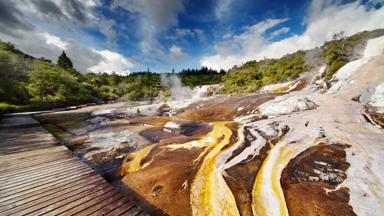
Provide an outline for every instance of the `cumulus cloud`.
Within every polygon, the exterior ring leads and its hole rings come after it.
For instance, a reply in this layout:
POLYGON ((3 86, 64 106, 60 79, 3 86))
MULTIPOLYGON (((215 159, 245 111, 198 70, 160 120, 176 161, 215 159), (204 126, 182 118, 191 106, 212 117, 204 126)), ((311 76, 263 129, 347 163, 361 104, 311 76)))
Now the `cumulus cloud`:
POLYGON ((113 0, 113 9, 118 7, 136 15, 137 21, 138 33, 140 38, 142 39, 140 43, 140 47, 144 53, 148 53, 153 51, 154 49, 158 49, 159 54, 163 54, 161 50, 162 47, 157 38, 158 34, 167 30, 171 27, 176 26, 178 22, 178 14, 184 10, 183 0, 139 0, 141 1, 133 0, 113 0))
POLYGON ((135 64, 120 54, 115 52, 112 52, 108 50, 96 51, 98 50, 91 50, 94 52, 100 55, 101 59, 101 60, 98 64, 91 67, 87 70, 94 72, 103 72, 114 73, 122 75, 126 75, 129 74, 130 70, 129 69, 135 66, 135 64))
POLYGON ((33 20, 41 25, 43 23, 45 27, 54 28, 60 28, 61 31, 75 32, 80 28, 92 28, 97 30, 104 35, 110 47, 115 47, 116 43, 117 35, 115 28, 116 24, 114 20, 107 18, 95 10, 98 6, 102 6, 100 0, 57 0, 53 1, 49 0, 18 0, 20 1, 17 5, 17 9, 21 11, 23 15, 28 20, 33 20))
POLYGON ((176 28, 174 33, 173 35, 168 37, 169 39, 174 40, 183 40, 187 38, 196 38, 201 42, 206 42, 206 36, 203 30, 198 28, 193 29, 183 28, 176 28))
POLYGON ((175 45, 172 45, 170 49, 169 48, 170 57, 171 61, 179 60, 183 60, 187 58, 187 54, 184 53, 181 48, 175 45))
MULTIPOLYGON (((0 0, 0 39, 15 44, 21 50, 32 56, 45 58, 55 62, 62 51, 65 50, 68 55, 71 59, 75 68, 82 72, 105 72, 110 73, 114 72, 118 73, 120 72, 125 73, 137 64, 132 60, 118 53, 107 50, 100 50, 80 45, 72 40, 64 40, 59 37, 39 29, 31 22, 32 18, 43 18, 46 16, 52 17, 57 21, 65 19, 67 22, 82 23, 84 24, 88 22, 92 23, 95 18, 90 7, 94 7, 98 5, 100 1, 94 0, 69 1, 65 0, 51 1, 43 0, 21 0, 26 4, 15 4, 10 1, 6 3, 0 0)), ((105 34, 110 34, 109 37, 115 37, 112 32, 107 33, 105 29, 105 34)), ((106 23, 107 28, 111 26, 115 23, 106 23)))
POLYGON ((0 38, 6 41, 16 44, 18 48, 31 55, 37 57, 43 57, 52 61, 55 62, 63 49, 71 59, 75 68, 82 72, 96 72, 94 73, 103 72, 110 73, 114 72, 119 73, 126 73, 136 65, 135 61, 125 57, 118 53, 107 50, 97 50, 79 45, 73 41, 66 41, 56 36, 50 34, 46 32, 42 33, 35 31, 31 31, 19 38, 15 38, 0 32, 0 38))
POLYGON ((49 0, 20 0, 20 2, 17 6, 22 10, 24 14, 29 15, 30 12, 36 19, 36 16, 47 18, 46 22, 47 21, 51 21, 70 22, 77 24, 76 25, 80 24, 87 25, 94 24, 98 19, 93 10, 95 7, 100 5, 100 2, 97 0, 57 0, 53 1, 49 0))
POLYGON ((215 54, 210 56, 206 56, 201 59, 201 65, 217 69, 228 69, 235 65, 238 65, 250 60, 259 60, 265 58, 277 58, 289 53, 304 49, 310 49, 320 45, 326 41, 331 39, 332 35, 343 30, 347 36, 365 30, 371 30, 384 27, 383 19, 384 15, 384 8, 377 9, 363 4, 359 1, 346 4, 342 4, 338 1, 318 0, 314 0, 307 11, 307 15, 305 19, 306 29, 304 33, 300 35, 294 35, 282 40, 276 42, 272 42, 267 39, 266 31, 285 21, 283 20, 273 20, 269 19, 248 27, 240 34, 228 36, 224 39, 215 44, 215 54))
POLYGON ((82 2, 74 0, 68 0, 64 1, 60 0, 55 2, 47 0, 32 0, 30 1, 26 0, 25 3, 34 6, 36 11, 40 12, 41 14, 55 18, 60 20, 64 20, 66 19, 76 21, 85 24, 89 22, 93 17, 92 12, 88 11, 89 7, 84 6, 82 2))
POLYGON ((289 27, 283 27, 279 29, 274 31, 270 34, 272 38, 279 36, 279 35, 288 33, 290 29, 289 27))
POLYGON ((214 12, 216 18, 218 19, 222 18, 225 14, 225 13, 229 11, 231 4, 235 1, 233 0, 218 0, 214 12))
POLYGON ((1 31, 13 36, 14 37, 18 37, 20 36, 18 31, 30 31, 34 29, 34 27, 29 21, 22 18, 22 12, 18 9, 16 4, 14 2, 10 2, 0 1, 0 27, 1 31))
POLYGON ((203 30, 201 29, 196 29, 198 28, 194 29, 194 31, 198 38, 200 42, 204 42, 202 43, 206 42, 207 39, 205 34, 203 30))

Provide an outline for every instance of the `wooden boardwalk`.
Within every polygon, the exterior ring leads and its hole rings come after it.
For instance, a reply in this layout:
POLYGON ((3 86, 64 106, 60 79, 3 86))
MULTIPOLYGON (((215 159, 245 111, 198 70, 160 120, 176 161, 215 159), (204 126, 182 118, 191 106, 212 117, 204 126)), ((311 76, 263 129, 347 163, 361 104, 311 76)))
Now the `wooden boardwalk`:
POLYGON ((92 169, 76 157, 65 147, 59 144, 53 136, 40 126, 38 122, 28 115, 19 115, 1 119, 0 126, 0 215, 141 215, 148 215, 143 210, 127 197, 114 188, 92 169))

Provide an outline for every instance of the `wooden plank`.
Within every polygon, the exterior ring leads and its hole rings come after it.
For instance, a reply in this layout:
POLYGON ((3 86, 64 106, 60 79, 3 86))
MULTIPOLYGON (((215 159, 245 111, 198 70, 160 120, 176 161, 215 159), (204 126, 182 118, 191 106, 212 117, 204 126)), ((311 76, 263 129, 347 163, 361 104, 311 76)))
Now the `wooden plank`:
POLYGON ((108 211, 107 212, 103 212, 103 209, 107 208, 111 208, 111 206, 123 199, 127 199, 122 193, 118 193, 105 200, 104 201, 90 207, 86 208, 81 211, 77 212, 77 215, 89 215, 92 213, 96 213, 97 215, 101 215, 105 214, 109 212, 114 209, 108 209, 108 211))
POLYGON ((56 142, 58 141, 54 141, 52 137, 48 134, 43 134, 44 137, 39 136, 38 134, 30 135, 25 135, 21 137, 18 136, 21 136, 17 134, 13 134, 17 137, 10 137, 9 138, 10 134, 5 134, 7 135, 0 135, 1 140, 2 138, 2 143, 0 144, 3 153, 4 149, 8 149, 23 148, 31 146, 42 145, 52 146, 58 143, 56 142))
POLYGON ((71 215, 102 215, 110 213, 119 214, 123 213, 133 215, 142 212, 141 208, 135 206, 134 202, 114 188, 93 170, 71 153, 67 148, 63 146, 35 120, 30 115, 16 115, 0 121, 0 215, 71 215))
POLYGON ((124 216, 136 216, 142 212, 143 211, 139 206, 135 206, 133 207, 127 211, 119 215, 124 216))
POLYGON ((136 216, 149 216, 151 215, 146 212, 143 211, 141 212, 136 216))
POLYGON ((35 170, 39 170, 40 169, 49 167, 53 166, 57 164, 64 163, 64 162, 69 160, 73 160, 75 158, 66 156, 64 157, 60 157, 56 159, 58 160, 46 161, 40 162, 36 164, 32 164, 28 162, 29 163, 24 163, 18 164, 19 166, 24 165, 24 167, 13 167, 13 168, 9 170, 1 171, 2 173, 2 175, 0 175, 0 179, 9 178, 7 177, 17 176, 17 174, 22 175, 22 173, 26 173, 27 174, 33 172, 31 173, 35 173, 35 170))
MULTIPOLYGON (((0 164, 2 167, 3 163, 7 163, 9 164, 10 162, 15 163, 21 161, 19 162, 29 161, 33 162, 34 161, 44 160, 53 158, 55 156, 61 155, 65 155, 72 156, 73 154, 69 151, 62 149, 62 145, 59 149, 55 146, 50 147, 43 150, 45 151, 35 150, 29 152, 25 152, 16 154, 2 156, 0 159, 0 164), (6 161, 1 159, 6 158, 6 161)), ((1 151, 1 147, 0 145, 0 149, 1 151)))
POLYGON ((97 173, 93 172, 89 174, 91 175, 86 175, 67 181, 61 182, 50 187, 45 188, 40 190, 25 194, 6 201, 2 201, 0 204, 0 209, 5 208, 9 209, 12 208, 19 206, 25 203, 30 202, 34 200, 48 196, 52 194, 63 193, 63 191, 70 188, 74 188, 83 187, 84 184, 87 183, 91 184, 101 179, 101 178, 97 173))
POLYGON ((30 183, 40 182, 49 180, 53 178, 57 178, 57 177, 75 172, 80 169, 85 169, 85 168, 89 169, 89 168, 82 164, 77 163, 79 162, 73 162, 75 163, 65 164, 61 167, 59 167, 56 169, 50 170, 46 170, 41 174, 40 174, 35 177, 31 176, 27 176, 25 180, 26 181, 17 181, 21 179, 16 179, 13 183, 11 178, 10 181, 12 181, 7 183, 4 187, 0 187, 0 191, 5 192, 10 190, 14 190, 29 184, 30 183))
MULTIPOLYGON (((130 200, 121 205, 117 208, 105 215, 115 216, 118 216, 126 212, 135 207, 135 205, 133 201, 130 200)), ((95 214, 94 216, 96 216, 95 214)))
POLYGON ((43 144, 36 144, 38 145, 33 145, 20 147, 14 148, 2 148, 2 151, 0 153, 1 156, 8 154, 12 154, 21 153, 26 151, 30 151, 38 149, 45 150, 46 148, 51 146, 51 144, 41 145, 43 144))
POLYGON ((49 215, 57 215, 63 212, 89 200, 96 196, 99 196, 112 190, 114 189, 107 183, 103 183, 103 185, 101 186, 96 187, 86 191, 75 195, 63 200, 56 202, 53 204, 49 206, 45 207, 33 212, 28 213, 27 215, 38 215, 42 214, 49 215))
MULTIPOLYGON (((68 151, 68 150, 65 146, 59 145, 57 146, 52 146, 48 148, 44 149, 38 149, 31 151, 24 152, 15 154, 4 155, 0 157, 0 162, 3 161, 7 161, 16 160, 22 158, 23 158, 45 154, 59 152, 68 151)), ((1 145, 0 148, 1 150, 1 145)))
POLYGON ((72 187, 59 191, 54 191, 55 193, 48 194, 44 194, 44 196, 36 196, 31 199, 35 198, 35 199, 31 201, 27 200, 22 200, 16 203, 2 207, 0 211, 0 214, 4 214, 8 212, 16 213, 26 209, 31 209, 35 206, 43 204, 44 205, 48 205, 56 198, 60 199, 64 199, 66 197, 70 196, 70 194, 78 194, 78 193, 83 191, 90 187, 94 187, 96 185, 104 183, 101 178, 99 178, 91 180, 88 184, 88 182, 83 182, 85 183, 75 186, 77 187, 72 187))
MULTIPOLYGON (((94 208, 92 207, 100 203, 102 203, 109 198, 115 195, 119 195, 119 193, 118 191, 113 189, 113 190, 110 191, 99 196, 95 196, 91 199, 80 204, 70 209, 68 209, 60 214, 57 215, 74 215, 78 213, 80 211, 87 208, 94 208)), ((121 194, 120 195, 121 197, 121 194)))
POLYGON ((35 125, 40 123, 30 116, 12 116, 14 117, 10 117, 2 118, 0 122, 0 126, 5 127, 15 126, 28 125, 35 125))
POLYGON ((151 215, 143 211, 141 212, 136 216, 149 216, 151 215))
POLYGON ((28 190, 24 190, 20 192, 14 193, 8 196, 3 197, 5 198, 0 198, 0 203, 7 201, 7 200, 16 199, 19 197, 34 193, 34 192, 43 190, 49 188, 53 186, 61 183, 65 183, 80 177, 86 177, 90 175, 93 175, 94 171, 90 170, 87 170, 87 171, 70 176, 67 178, 66 178, 51 182, 50 183, 35 187, 28 190))
POLYGON ((63 160, 54 163, 50 165, 44 166, 35 167, 35 168, 28 170, 17 170, 17 172, 7 173, 9 175, 5 175, 0 178, 0 182, 2 182, 4 187, 7 183, 11 182, 15 182, 18 180, 22 179, 27 180, 30 176, 37 177, 42 175, 46 175, 47 172, 51 172, 51 173, 56 170, 78 163, 78 159, 74 158, 68 158, 63 160))
POLYGON ((76 163, 83 164, 76 158, 67 158, 48 165, 37 166, 33 168, 29 169, 24 169, 12 171, 12 173, 6 173, 9 175, 4 174, 0 179, 1 182, 7 182, 11 179, 14 181, 18 180, 16 179, 24 178, 24 179, 28 178, 28 177, 38 173, 41 174, 45 173, 47 171, 53 171, 61 167, 63 168, 63 166, 72 164, 76 163))
POLYGON ((69 152, 58 152, 60 153, 49 155, 51 154, 31 156, 26 159, 27 158, 21 158, 16 160, 12 160, 1 162, 0 163, 0 172, 3 173, 14 170, 18 169, 22 169, 33 168, 31 167, 42 165, 46 163, 51 163, 61 159, 73 157, 69 152))
MULTIPOLYGON (((41 186, 45 186, 43 185, 49 184, 53 182, 57 182, 59 180, 66 179, 70 178, 73 173, 70 172, 73 170, 68 170, 68 171, 64 173, 60 173, 60 175, 56 175, 51 177, 52 178, 42 180, 42 181, 33 182, 33 183, 28 185, 24 185, 15 189, 12 188, 5 191, 1 191, 0 198, 0 200, 5 197, 13 194, 21 192, 27 190, 35 188, 41 186)), ((87 172, 87 171, 91 172, 94 170, 90 170, 86 168, 83 168, 80 170, 77 171, 82 171, 87 172)))
POLYGON ((130 200, 126 197, 123 197, 118 200, 117 200, 110 204, 105 206, 102 208, 96 211, 89 215, 95 216, 102 215, 106 215, 113 211, 114 211, 118 212, 119 210, 115 210, 119 208, 121 212, 122 210, 123 212, 133 207, 135 204, 130 200))
POLYGON ((109 186, 108 183, 104 182, 99 182, 98 184, 92 185, 87 185, 78 191, 74 191, 58 197, 52 199, 46 202, 43 202, 24 209, 20 211, 16 210, 17 211, 13 211, 11 208, 7 213, 7 214, 18 215, 39 215, 45 213, 72 202, 84 196, 86 196, 90 194, 105 188, 109 186))

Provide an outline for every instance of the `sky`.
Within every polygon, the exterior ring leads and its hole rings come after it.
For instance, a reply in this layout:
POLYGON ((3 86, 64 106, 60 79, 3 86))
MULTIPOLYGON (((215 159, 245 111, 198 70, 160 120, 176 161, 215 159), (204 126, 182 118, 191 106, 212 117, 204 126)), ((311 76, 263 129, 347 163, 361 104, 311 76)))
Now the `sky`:
POLYGON ((19 49, 35 57, 43 57, 56 62, 63 49, 72 60, 76 69, 83 73, 98 72, 123 74, 139 71, 168 72, 173 70, 178 71, 184 68, 198 68, 205 66, 214 69, 227 69, 251 60, 258 60, 266 58, 277 58, 289 53, 304 49, 310 49, 321 45, 326 41, 331 39, 333 34, 343 31, 349 35, 365 30, 384 28, 384 0, 345 1, 341 0, 197 0, 16 0, 0 0, 0 40, 13 43, 19 49))

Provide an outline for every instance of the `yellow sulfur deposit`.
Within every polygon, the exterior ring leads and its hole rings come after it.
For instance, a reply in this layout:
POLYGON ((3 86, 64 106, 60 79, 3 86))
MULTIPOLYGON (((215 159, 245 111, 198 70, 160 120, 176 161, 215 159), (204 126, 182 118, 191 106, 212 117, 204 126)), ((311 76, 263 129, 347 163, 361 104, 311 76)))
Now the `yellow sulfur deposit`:
POLYGON ((225 160, 220 160, 220 157, 227 151, 222 149, 229 143, 232 132, 226 125, 231 122, 214 122, 214 129, 210 135, 211 137, 215 138, 215 142, 209 146, 209 150, 206 155, 195 177, 195 179, 191 187, 191 202, 193 215, 239 215, 235 199, 231 191, 227 185, 222 175, 222 172, 224 168, 225 160), (222 139, 217 139, 222 137, 222 139))
POLYGON ((120 173, 122 176, 127 174, 130 173, 135 172, 147 166, 152 162, 150 161, 146 162, 145 164, 141 164, 141 160, 147 156, 151 151, 154 146, 155 145, 150 145, 136 152, 131 154, 130 156, 132 159, 127 162, 123 163, 120 173))
POLYGON ((290 160, 312 145, 317 144, 314 142, 310 142, 305 144, 297 143, 288 144, 284 142, 280 142, 273 147, 264 161, 257 175, 254 185, 252 193, 253 200, 252 207, 254 215, 260 216, 271 215, 289 216, 283 191, 281 187, 280 180, 282 170, 286 167, 290 160))

